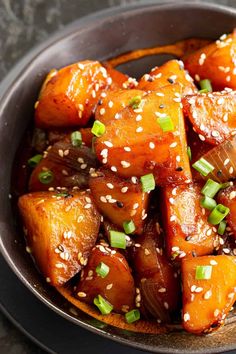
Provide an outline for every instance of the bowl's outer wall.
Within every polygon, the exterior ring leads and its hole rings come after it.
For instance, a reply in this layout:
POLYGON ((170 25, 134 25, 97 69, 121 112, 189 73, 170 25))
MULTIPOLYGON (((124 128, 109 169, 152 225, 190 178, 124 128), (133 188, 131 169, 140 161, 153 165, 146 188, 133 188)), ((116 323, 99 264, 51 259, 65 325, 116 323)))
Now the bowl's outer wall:
MULTIPOLYGON (((0 159, 2 168, 0 170, 0 221, 1 247, 3 255, 21 280, 43 300, 58 312, 84 327, 106 336, 141 349, 155 352, 176 353, 208 353, 219 352, 236 348, 235 325, 228 325, 216 334, 206 337, 196 337, 183 332, 177 332, 158 336, 137 334, 123 331, 101 323, 80 312, 77 318, 70 313, 68 304, 57 294, 50 287, 46 287, 44 281, 34 267, 30 258, 26 253, 22 235, 13 218, 9 197, 11 173, 11 168, 16 150, 29 123, 33 116, 33 108, 40 86, 45 75, 51 68, 59 68, 79 60, 88 59, 104 60, 108 58, 133 49, 171 43, 185 38, 194 37, 216 38, 223 33, 231 31, 236 24, 236 12, 222 8, 198 4, 162 6, 135 7, 123 11, 117 10, 109 11, 105 14, 91 17, 86 20, 75 23, 71 26, 69 31, 62 33, 61 38, 49 46, 41 47, 42 51, 34 57, 39 50, 30 54, 27 65, 12 85, 8 88, 6 81, 2 87, 0 106, 0 159)), ((124 65, 121 69, 133 76, 139 76, 161 62, 166 57, 150 57, 140 61, 124 65)))

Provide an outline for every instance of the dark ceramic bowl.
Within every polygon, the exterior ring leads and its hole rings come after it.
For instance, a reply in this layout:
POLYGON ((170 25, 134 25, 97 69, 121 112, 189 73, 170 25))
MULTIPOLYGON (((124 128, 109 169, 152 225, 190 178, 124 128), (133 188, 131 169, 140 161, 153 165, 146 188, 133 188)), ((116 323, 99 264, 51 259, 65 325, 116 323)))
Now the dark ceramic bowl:
MULTIPOLYGON (((79 311, 77 316, 70 312, 71 306, 62 299, 54 290, 47 286, 35 268, 30 257, 26 254, 24 242, 14 219, 9 198, 11 171, 15 153, 24 132, 33 116, 33 108, 40 86, 45 75, 52 67, 60 67, 76 61, 88 58, 102 60, 133 49, 170 43, 190 37, 197 37, 216 38, 223 33, 231 31, 236 24, 236 11, 228 8, 206 4, 186 4, 153 5, 111 9, 77 21, 27 55, 12 71, 1 85, 0 114, 0 159, 1 163, 0 176, 0 232, 1 236, 0 249, 6 260, 16 274, 29 289, 48 306, 59 314, 79 325, 98 334, 137 348, 158 353, 213 353, 236 349, 236 324, 232 323, 227 325, 215 334, 199 337, 177 330, 173 333, 162 335, 149 335, 132 333, 118 329, 100 322, 79 311)), ((138 76, 154 65, 158 64, 166 58, 149 57, 141 61, 125 65, 122 69, 131 75, 138 76)))

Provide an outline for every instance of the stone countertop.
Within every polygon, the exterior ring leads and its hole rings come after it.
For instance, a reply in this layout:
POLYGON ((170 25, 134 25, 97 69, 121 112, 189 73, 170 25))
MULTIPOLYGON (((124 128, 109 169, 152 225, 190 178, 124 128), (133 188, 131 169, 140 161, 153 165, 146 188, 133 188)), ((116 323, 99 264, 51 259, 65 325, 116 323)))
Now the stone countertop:
MULTIPOLYGON (((150 3, 155 1, 144 0, 68 0, 0 0, 0 78, 3 78, 17 61, 28 51, 38 43, 43 42, 49 35, 57 30, 62 28, 68 23, 85 15, 104 8, 120 5, 124 6, 128 4, 133 4, 141 2, 150 3)), ((0 350, 1 354, 41 354, 46 353, 40 349, 14 327, 4 315, 0 313, 0 350)), ((236 7, 236 0, 207 0, 209 2, 236 7)), ((171 2, 171 1, 156 1, 156 3, 171 2)), ((180 0, 171 0, 176 3, 180 0)))

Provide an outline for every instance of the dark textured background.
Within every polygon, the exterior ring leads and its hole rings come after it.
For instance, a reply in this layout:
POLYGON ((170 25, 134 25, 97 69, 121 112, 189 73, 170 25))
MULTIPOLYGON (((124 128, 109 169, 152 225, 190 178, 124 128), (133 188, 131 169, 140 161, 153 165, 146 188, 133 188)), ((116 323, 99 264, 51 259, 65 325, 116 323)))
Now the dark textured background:
MULTIPOLYGON (((119 5, 124 6, 128 4, 142 3, 152 3, 156 1, 128 0, 0 0, 0 80, 6 75, 12 67, 24 54, 38 43, 43 42, 49 35, 57 30, 62 28, 68 23, 89 13, 109 7, 119 5)), ((22 334, 0 313, 0 354, 41 354, 45 353, 22 334)), ((236 0, 211 0, 210 2, 236 7, 236 0)), ((171 2, 178 3, 180 0, 170 1, 166 1, 160 0, 155 3, 171 2)))

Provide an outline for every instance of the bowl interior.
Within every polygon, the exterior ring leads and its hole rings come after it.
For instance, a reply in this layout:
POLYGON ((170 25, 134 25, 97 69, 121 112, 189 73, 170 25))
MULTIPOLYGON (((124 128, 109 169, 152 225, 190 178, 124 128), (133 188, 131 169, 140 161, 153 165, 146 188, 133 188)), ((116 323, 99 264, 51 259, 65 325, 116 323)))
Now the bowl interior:
MULTIPOLYGON (((172 43, 185 38, 194 37, 216 38, 223 33, 232 31, 235 25, 236 17, 236 12, 222 7, 199 4, 160 5, 132 7, 123 10, 117 9, 110 10, 102 14, 91 16, 82 21, 75 22, 69 29, 59 34, 59 38, 50 40, 38 49, 29 54, 25 60, 27 64, 20 73, 20 65, 14 69, 12 75, 15 80, 10 86, 7 79, 1 87, 2 98, 0 102, 0 159, 2 168, 0 170, 0 220, 1 248, 3 255, 20 279, 39 297, 52 308, 67 318, 84 327, 106 336, 141 349, 164 353, 208 353, 219 352, 236 348, 235 324, 229 324, 215 334, 204 337, 198 337, 179 331, 163 335, 146 335, 127 332, 102 323, 77 310, 77 315, 71 312, 71 306, 62 299, 54 290, 47 286, 33 265, 31 259, 26 253, 24 242, 16 222, 13 217, 9 195, 10 188, 11 170, 16 150, 29 123, 33 116, 33 109, 41 83, 46 73, 53 67, 58 68, 83 59, 92 59, 103 60, 134 49, 172 43)), ((124 65, 120 69, 132 76, 139 76, 147 71, 152 67, 166 60, 166 56, 152 57, 124 65)))

